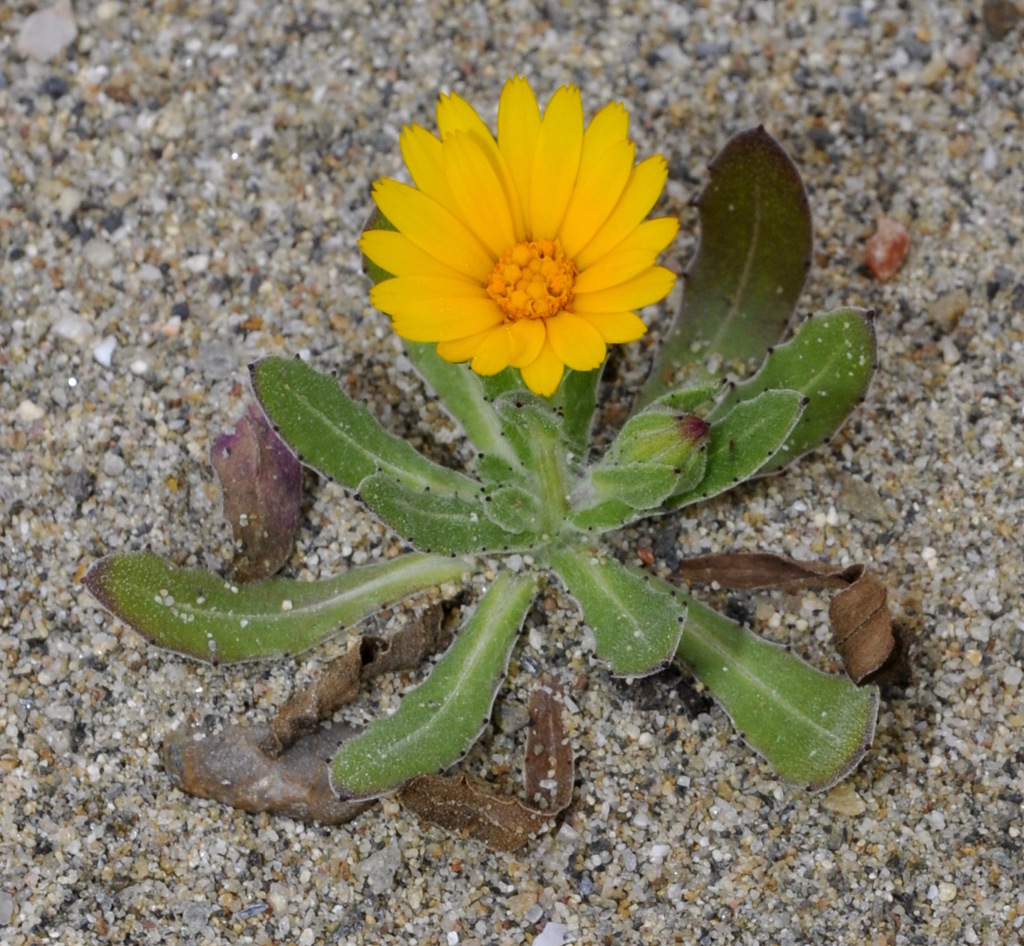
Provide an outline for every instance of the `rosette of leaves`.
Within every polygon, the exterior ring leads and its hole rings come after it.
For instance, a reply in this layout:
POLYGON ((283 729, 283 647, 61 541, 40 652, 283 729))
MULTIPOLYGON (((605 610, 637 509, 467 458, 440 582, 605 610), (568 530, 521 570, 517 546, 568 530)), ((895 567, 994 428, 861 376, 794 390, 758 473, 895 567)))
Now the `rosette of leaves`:
POLYGON ((424 682, 405 696, 398 711, 342 744, 331 764, 332 786, 344 798, 369 798, 393 791, 419 775, 448 768, 467 752, 486 724, 528 609, 545 583, 556 582, 577 602, 594 637, 596 656, 613 674, 637 678, 677 661, 704 682, 748 743, 785 779, 810 788, 829 787, 855 768, 873 737, 878 690, 818 670, 711 609, 679 587, 616 559, 605 552, 601 536, 644 517, 677 513, 757 476, 778 470, 833 435, 865 393, 876 361, 872 314, 848 308, 808 318, 780 345, 809 269, 812 229, 802 182, 786 154, 762 128, 735 136, 714 160, 699 206, 701 243, 685 278, 684 302, 634 410, 603 455, 593 456, 588 442, 601 372, 568 373, 553 398, 528 393, 511 369, 488 379, 441 360, 430 346, 408 344, 409 356, 476 449, 473 470, 463 472, 434 463, 382 427, 365 407, 348 397, 335 380, 299 360, 270 358, 251 366, 252 390, 276 429, 305 464, 336 480, 410 545, 409 553, 316 583, 278 578, 238 585, 201 570, 179 568, 147 552, 112 556, 93 566, 85 582, 104 606, 156 643, 194 658, 224 662, 294 653, 418 591, 494 568, 493 576, 453 643, 424 682), (722 384, 722 373, 760 366, 745 380, 722 384))

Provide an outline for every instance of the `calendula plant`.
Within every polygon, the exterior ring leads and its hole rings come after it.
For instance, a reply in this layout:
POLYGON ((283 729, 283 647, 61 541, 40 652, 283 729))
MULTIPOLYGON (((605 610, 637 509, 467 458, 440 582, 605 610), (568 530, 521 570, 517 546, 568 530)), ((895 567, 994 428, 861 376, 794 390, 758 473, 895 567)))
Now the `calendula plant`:
POLYGON ((603 535, 649 516, 676 515, 751 478, 778 470, 833 435, 865 393, 876 359, 871 314, 849 308, 810 318, 779 346, 811 260, 811 225, 801 181, 788 157, 762 128, 739 134, 717 156, 699 204, 702 238, 686 277, 683 305, 633 410, 605 451, 595 456, 589 441, 607 345, 636 340, 646 329, 636 311, 667 296, 675 277, 656 260, 677 233, 675 219, 648 219, 668 174, 660 155, 636 163, 623 106, 610 104, 585 125, 579 91, 561 87, 542 112, 528 83, 517 77, 504 86, 495 137, 470 105, 454 94, 439 98, 437 136, 419 126, 404 129, 400 142, 413 185, 383 179, 373 189, 378 211, 361 237, 375 305, 389 315, 413 362, 475 449, 471 471, 454 470, 429 460, 384 428, 334 380, 299 360, 269 358, 251 366, 252 387, 265 414, 304 463, 339 482, 412 547, 407 553, 318 582, 277 578, 237 585, 205 571, 177 567, 150 553, 113 555, 92 567, 85 583, 105 606, 154 642, 195 658, 225 662, 295 653, 418 591, 482 573, 486 588, 449 650, 395 713, 342 744, 331 764, 332 786, 344 798, 369 798, 398 789, 415 777, 449 767, 468 751, 485 726, 531 603, 551 581, 564 588, 580 607, 598 658, 616 675, 637 678, 677 661, 703 682, 748 742, 786 779, 811 788, 830 786, 853 769, 872 739, 878 690, 817 670, 701 603, 685 589, 611 556, 603 535), (748 379, 722 384, 723 374, 761 363, 748 379))

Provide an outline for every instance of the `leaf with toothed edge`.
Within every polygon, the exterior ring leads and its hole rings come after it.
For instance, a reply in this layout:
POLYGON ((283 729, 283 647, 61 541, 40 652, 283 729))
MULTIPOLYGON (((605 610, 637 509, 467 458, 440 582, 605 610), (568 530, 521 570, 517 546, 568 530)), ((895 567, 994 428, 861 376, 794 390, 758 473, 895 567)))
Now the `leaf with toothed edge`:
POLYGON ((112 555, 93 564, 82 583, 105 608, 157 645, 199 660, 221 663, 297 653, 407 597, 446 582, 458 580, 471 568, 470 560, 411 553, 386 562, 358 567, 327 580, 306 581, 278 578, 236 585, 202 569, 177 567, 151 552, 112 555))
POLYGON ((488 720, 497 690, 507 671, 509 657, 536 591, 536 577, 500 574, 495 579, 456 638, 424 683, 404 696, 397 713, 371 723, 362 734, 343 745, 331 764, 331 785, 341 798, 372 798, 393 790, 417 776, 445 769, 460 759, 478 738, 488 720))
POLYGON ((249 366, 252 384, 258 400, 284 440, 298 453, 303 462, 351 489, 357 489, 362 480, 378 472, 387 473, 413 488, 430 490, 441 495, 476 496, 480 486, 475 480, 428 460, 407 442, 385 430, 364 405, 356 403, 344 393, 335 377, 317 371, 300 360, 271 357, 249 366))
POLYGON ((760 370, 751 378, 736 385, 711 413, 709 420, 724 416, 737 404, 767 389, 784 388, 800 391, 808 398, 804 411, 785 444, 758 472, 764 474, 780 469, 802 454, 820 445, 839 430, 851 412, 864 398, 876 365, 877 349, 873 313, 862 309, 848 308, 810 317, 802 324, 792 339, 770 351, 760 370))
POLYGON ((696 487, 670 498, 665 507, 676 509, 719 494, 752 477, 769 462, 786 441, 804 410, 806 399, 801 392, 788 390, 769 390, 748 401, 738 403, 710 428, 704 477, 696 487))
POLYGON ((362 481, 358 497, 393 530, 422 551, 454 554, 526 550, 539 543, 538 535, 528 530, 529 520, 524 518, 519 531, 509 531, 488 515, 480 492, 472 499, 440 495, 408 488, 404 483, 383 474, 375 474, 362 481))
POLYGON ((861 761, 873 739, 879 699, 877 686, 857 686, 845 675, 829 675, 816 670, 783 647, 762 638, 681 592, 680 597, 689 604, 686 628, 675 657, 704 684, 729 715, 743 740, 765 757, 779 777, 813 791, 825 790, 849 775, 861 761))
POLYGON ((799 172, 783 148, 761 126, 741 132, 729 140, 710 164, 707 184, 699 198, 700 243, 686 273, 681 306, 661 348, 640 401, 644 405, 666 391, 680 371, 688 378, 707 378, 707 362, 713 358, 729 361, 760 361, 781 335, 797 304, 811 262, 812 224, 806 195, 799 172))
POLYGON ((597 657, 608 664, 613 673, 620 676, 645 676, 664 668, 672 659, 682 635, 686 609, 667 585, 654 587, 645 575, 636 572, 614 559, 597 559, 585 547, 555 549, 550 554, 551 565, 581 608, 585 621, 594 634, 597 657))

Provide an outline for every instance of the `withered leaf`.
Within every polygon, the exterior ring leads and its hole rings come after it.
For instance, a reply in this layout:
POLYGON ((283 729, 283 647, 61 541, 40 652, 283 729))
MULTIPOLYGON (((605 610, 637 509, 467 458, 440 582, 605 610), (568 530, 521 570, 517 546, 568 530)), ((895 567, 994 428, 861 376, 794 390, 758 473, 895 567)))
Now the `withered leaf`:
POLYGON ((574 777, 574 757, 564 726, 562 691, 552 677, 546 674, 531 695, 530 708, 531 721, 527 739, 524 780, 528 802, 500 793, 491 785, 462 772, 449 776, 434 774, 417 777, 399 792, 400 802, 421 820, 481 841, 493 850, 515 851, 548 825, 571 802, 574 777))
POLYGON ((279 570, 291 554, 301 506, 301 467, 297 459, 273 429, 257 405, 251 404, 234 429, 218 437, 211 448, 211 462, 221 482, 224 516, 231 525, 236 542, 240 546, 230 572, 237 581, 247 582, 269 577, 279 570))
POLYGON ((355 699, 361 682, 385 672, 417 668, 427 656, 447 646, 457 622, 449 608, 438 606, 428 609, 420 618, 387 637, 365 636, 352 639, 346 649, 311 686, 291 696, 270 725, 231 725, 218 732, 214 726, 192 725, 174 731, 165 738, 162 754, 166 771, 176 786, 195 796, 214 800, 250 812, 264 811, 327 824, 348 822, 373 802, 340 801, 329 785, 329 764, 341 743, 359 733, 357 729, 339 725, 322 725, 336 710, 355 699))
POLYGON ((214 800, 248 812, 266 812, 333 825, 347 822, 370 806, 369 802, 341 801, 330 788, 327 764, 342 741, 355 735, 358 730, 338 725, 318 730, 295 742, 279 755, 269 757, 261 748, 272 736, 270 727, 263 725, 231 725, 218 733, 199 724, 181 728, 169 734, 164 741, 163 758, 165 769, 175 786, 195 796, 214 800))
POLYGON ((841 588, 830 603, 829 618, 837 648, 847 673, 855 683, 907 683, 911 677, 909 654, 912 637, 907 630, 893 623, 888 606, 888 591, 879 579, 860 563, 841 568, 820 562, 798 560, 785 556, 768 553, 720 553, 690 558, 680 563, 677 573, 685 579, 706 583, 716 582, 724 587, 739 590, 775 589, 790 590, 807 586, 841 588))

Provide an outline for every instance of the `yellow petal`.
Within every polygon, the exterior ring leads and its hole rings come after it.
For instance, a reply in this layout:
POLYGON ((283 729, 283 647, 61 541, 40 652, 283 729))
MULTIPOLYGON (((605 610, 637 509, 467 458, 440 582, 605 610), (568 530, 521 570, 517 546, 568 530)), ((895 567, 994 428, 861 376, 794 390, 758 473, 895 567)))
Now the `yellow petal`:
POLYGON ((456 278, 467 278, 415 244, 404 235, 392 230, 368 230, 363 232, 359 242, 360 249, 367 258, 393 276, 432 275, 456 278))
POLYGON ((663 267, 651 267, 633 278, 617 285, 597 292, 579 293, 574 297, 573 310, 578 314, 588 313, 615 312, 634 310, 661 300, 669 293, 676 279, 675 274, 663 267))
POLYGON ((585 313, 580 316, 593 326, 600 334, 607 344, 625 343, 633 341, 641 337, 646 333, 647 329, 642 320, 633 312, 608 312, 606 313, 585 313))
MULTIPOLYGON (((505 83, 498 108, 497 135, 498 146, 507 165, 525 214, 528 219, 528 202, 534 155, 541 122, 538 103, 527 81, 519 76, 505 83)), ((525 227, 532 232, 530 222, 526 218, 525 227)))
POLYGON ((451 191, 444 173, 443 160, 443 147, 441 141, 422 126, 413 125, 404 127, 400 137, 400 145, 404 161, 412 179, 418 189, 443 205, 448 206, 451 200, 451 191))
POLYGON ((599 160, 606 149, 619 142, 626 140, 628 135, 628 113, 621 103, 612 102, 600 110, 591 120, 584 133, 580 164, 581 174, 599 160))
POLYGON ((674 218, 660 218, 644 222, 612 250, 577 276, 574 289, 578 293, 594 292, 611 287, 630 279, 655 263, 658 254, 672 242, 678 230, 678 221, 674 218))
POLYGON ((536 359, 528 365, 521 369, 521 376, 529 389, 540 396, 548 397, 554 393, 558 387, 564 372, 564 363, 553 350, 549 342, 547 342, 536 359))
POLYGON ((470 365, 473 371, 484 376, 488 376, 496 374, 509 366, 511 354, 514 346, 508 326, 502 325, 495 328, 484 337, 477 348, 470 365))
POLYGON ((443 142, 451 134, 459 131, 466 132, 485 137, 492 137, 489 130, 474 108, 464 99, 456 93, 441 94, 438 101, 436 112, 439 131, 443 142))
POLYGON ((436 350, 439 356, 446 361, 456 363, 471 359, 481 343, 494 329, 493 325, 483 331, 461 338, 438 342, 436 350))
POLYGON ((545 110, 537 140, 531 172, 527 219, 527 226, 534 239, 549 239, 558 233, 577 178, 583 135, 583 118, 580 94, 576 88, 563 86, 554 93, 545 110))
POLYGON ((586 269, 626 238, 644 219, 657 201, 667 177, 667 166, 662 155, 656 155, 643 161, 633 169, 617 204, 592 240, 573 256, 580 270, 586 269))
POLYGON ((410 186, 391 179, 383 179, 374 185, 373 197, 379 209, 395 228, 422 249, 458 271, 483 283, 489 275, 495 262, 471 232, 449 211, 425 194, 410 186))
POLYGON ((555 354, 569 367, 575 370, 586 371, 597 367, 603 362, 606 355, 605 341, 598 331, 586 320, 568 312, 563 312, 547 321, 547 333, 548 341, 555 354))
POLYGON ((635 153, 635 146, 629 141, 621 141, 608 148, 586 171, 581 167, 579 179, 573 191, 559 234, 566 253, 572 257, 594 238, 617 204, 630 177, 635 153))
POLYGON ((506 192, 487 156, 474 139, 464 132, 455 132, 446 139, 444 145, 444 169, 458 216, 477 237, 495 258, 500 258, 516 241, 515 230, 506 192))
MULTIPOLYGON (((521 199, 506 161, 489 129, 470 104, 455 93, 440 96, 437 108, 438 125, 445 148, 453 136, 466 135, 475 141, 491 166, 493 173, 501 183, 512 219, 515 239, 505 244, 496 255, 501 256, 515 240, 524 239, 525 231, 521 199)), ((458 186, 450 177, 446 179, 450 192, 457 192, 458 186)), ((463 217, 465 222, 470 223, 470 218, 463 217)))
POLYGON ((461 286, 444 287, 440 284, 454 282, 449 280, 408 277, 399 277, 383 281, 370 290, 371 304, 391 316, 396 333, 410 341, 433 342, 461 338, 499 324, 504 317, 501 311, 487 295, 472 295, 461 286))
POLYGON ((511 366, 520 368, 533 362, 538 356, 544 344, 546 333, 544 324, 541 320, 531 319, 522 319, 510 324, 509 328, 514 347, 510 359, 511 366))

